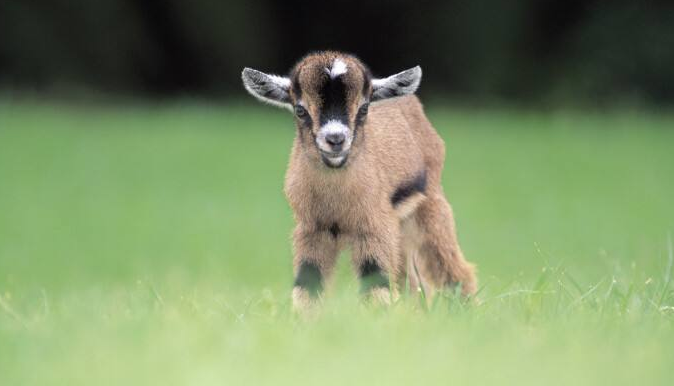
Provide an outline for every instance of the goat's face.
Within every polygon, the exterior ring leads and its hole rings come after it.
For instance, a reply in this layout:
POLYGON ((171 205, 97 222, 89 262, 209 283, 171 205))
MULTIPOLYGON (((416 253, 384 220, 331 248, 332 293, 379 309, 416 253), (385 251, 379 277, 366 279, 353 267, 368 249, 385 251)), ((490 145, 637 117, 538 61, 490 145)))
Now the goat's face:
POLYGON ((311 54, 300 61, 291 72, 290 77, 268 75, 258 71, 246 68, 242 75, 245 87, 254 96, 263 101, 288 108, 294 112, 300 140, 311 158, 322 161, 329 168, 340 168, 346 164, 359 131, 367 119, 369 103, 383 99, 413 93, 418 86, 421 76, 421 69, 416 67, 384 79, 372 79, 368 70, 359 60, 352 56, 333 52, 311 54))

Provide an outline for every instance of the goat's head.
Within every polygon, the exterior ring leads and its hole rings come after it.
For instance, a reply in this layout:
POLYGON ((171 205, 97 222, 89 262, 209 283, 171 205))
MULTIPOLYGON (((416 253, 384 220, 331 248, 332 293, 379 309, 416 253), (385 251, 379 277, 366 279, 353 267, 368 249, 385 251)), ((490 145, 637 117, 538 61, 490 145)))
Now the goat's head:
POLYGON ((294 111, 300 138, 312 158, 319 159, 328 167, 339 168, 345 165, 360 127, 367 121, 369 103, 388 98, 414 93, 421 81, 421 67, 416 67, 382 79, 372 78, 369 71, 362 62, 353 56, 334 52, 323 52, 308 55, 295 65, 289 77, 270 75, 248 68, 243 69, 242 77, 245 88, 255 97, 265 102, 294 111))

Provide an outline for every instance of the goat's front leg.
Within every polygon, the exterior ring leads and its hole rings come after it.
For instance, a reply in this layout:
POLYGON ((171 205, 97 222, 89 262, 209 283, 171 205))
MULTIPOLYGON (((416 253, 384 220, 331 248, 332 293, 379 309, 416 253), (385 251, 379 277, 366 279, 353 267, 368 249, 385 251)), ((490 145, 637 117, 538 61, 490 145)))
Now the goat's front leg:
POLYGON ((319 229, 298 224, 293 235, 294 249, 294 285, 292 293, 293 308, 300 312, 308 310, 319 300, 327 280, 332 272, 339 251, 338 236, 329 229, 319 229))
POLYGON ((400 276, 404 274, 404 263, 401 259, 399 248, 400 231, 398 222, 395 218, 390 221, 384 221, 378 229, 365 231, 355 237, 353 249, 353 262, 361 283, 361 293, 367 299, 378 303, 389 304, 398 294, 397 284, 400 280, 400 276))

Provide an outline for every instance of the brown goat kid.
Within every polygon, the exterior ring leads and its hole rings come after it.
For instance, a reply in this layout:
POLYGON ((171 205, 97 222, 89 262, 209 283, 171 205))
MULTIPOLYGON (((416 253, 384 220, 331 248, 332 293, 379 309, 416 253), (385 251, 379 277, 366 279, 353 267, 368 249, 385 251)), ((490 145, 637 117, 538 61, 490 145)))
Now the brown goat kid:
POLYGON ((412 288, 430 291, 460 284, 464 295, 473 294, 477 288, 473 266, 465 260, 457 241, 452 210, 445 198, 440 180, 445 156, 444 143, 429 122, 417 97, 413 95, 421 81, 421 70, 418 66, 383 79, 374 79, 362 62, 353 56, 335 52, 321 52, 307 55, 292 70, 289 77, 269 75, 246 67, 242 74, 244 86, 256 98, 294 111, 297 129, 285 182, 285 191, 297 224, 294 233, 294 272, 293 305, 300 310, 317 300, 333 270, 340 250, 350 245, 352 251, 352 259, 365 295, 386 303, 402 288, 408 275, 412 288))

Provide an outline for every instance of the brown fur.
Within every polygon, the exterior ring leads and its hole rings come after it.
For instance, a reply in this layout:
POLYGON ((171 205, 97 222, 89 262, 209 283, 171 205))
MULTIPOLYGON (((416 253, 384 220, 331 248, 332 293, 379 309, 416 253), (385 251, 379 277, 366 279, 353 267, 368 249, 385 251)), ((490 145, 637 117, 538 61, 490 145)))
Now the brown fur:
MULTIPOLYGON (((473 266, 465 260, 457 240, 452 210, 444 195, 440 180, 445 158, 444 143, 425 116, 417 96, 409 95, 372 103, 363 127, 348 126, 356 132, 346 166, 333 170, 320 162, 320 155, 308 130, 317 131, 318 125, 315 118, 310 128, 297 119, 298 134, 294 142, 285 181, 285 192, 294 213, 296 226, 293 237, 295 276, 299 274, 302 265, 308 262, 319 268, 323 284, 329 279, 340 250, 350 246, 354 265, 357 269, 372 260, 387 274, 394 296, 404 283, 406 275, 410 273, 410 283, 430 291, 460 284, 464 295, 473 294, 477 288, 473 266), (401 186, 425 171, 427 180, 424 193, 416 192, 394 206, 390 197, 401 186)), ((349 120, 353 122, 358 107, 371 92, 369 73, 363 64, 354 57, 332 52, 309 55, 298 63, 291 74, 294 86, 291 90, 292 101, 297 104, 299 96, 313 119, 322 106, 316 90, 325 79, 325 69, 339 56, 349 67, 346 77, 349 120)), ((305 288, 297 285, 293 291, 294 306, 301 308, 314 301, 305 288)), ((377 286, 369 294, 380 299, 390 297, 377 286)))

